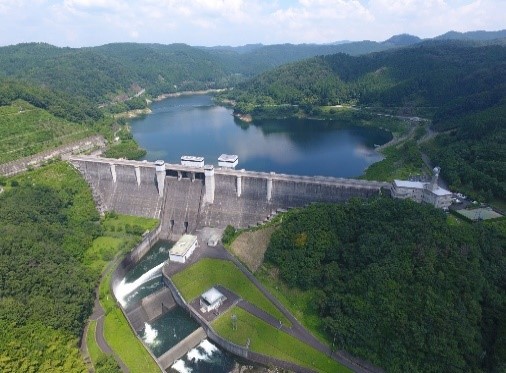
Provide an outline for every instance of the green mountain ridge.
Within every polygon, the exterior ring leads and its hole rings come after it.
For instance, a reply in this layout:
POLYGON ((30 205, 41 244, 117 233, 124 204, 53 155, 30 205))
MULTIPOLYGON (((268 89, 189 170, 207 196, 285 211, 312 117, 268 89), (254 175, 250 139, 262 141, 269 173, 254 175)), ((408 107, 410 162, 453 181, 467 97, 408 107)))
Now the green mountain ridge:
MULTIPOLYGON (((29 43, 0 47, 0 78, 23 81, 28 84, 34 84, 83 98, 97 104, 116 100, 120 97, 135 95, 143 87, 150 96, 180 91, 230 87, 246 79, 281 65, 317 56, 341 53, 356 56, 417 44, 420 40, 417 36, 402 34, 393 36, 384 42, 367 41, 369 40, 331 44, 289 44, 267 45, 257 44, 235 47, 220 46, 214 47, 196 47, 183 44, 164 45, 160 44, 116 43, 94 47, 78 48, 58 47, 45 43, 29 43)), ((452 39, 457 38, 472 40, 476 43, 491 43, 505 32, 504 31, 452 34, 452 39)))
POLYGON ((458 40, 430 40, 407 47, 355 57, 343 54, 316 57, 295 63, 284 65, 239 84, 234 90, 224 94, 225 98, 236 101, 236 111, 243 113, 269 115, 319 115, 322 106, 335 105, 344 103, 386 109, 405 114, 425 110, 434 112, 432 127, 438 131, 449 131, 424 147, 434 161, 442 166, 443 174, 452 188, 466 191, 483 200, 504 199, 506 195, 506 155, 504 151, 506 142, 504 114, 506 106, 506 48, 502 45, 486 45, 458 40))

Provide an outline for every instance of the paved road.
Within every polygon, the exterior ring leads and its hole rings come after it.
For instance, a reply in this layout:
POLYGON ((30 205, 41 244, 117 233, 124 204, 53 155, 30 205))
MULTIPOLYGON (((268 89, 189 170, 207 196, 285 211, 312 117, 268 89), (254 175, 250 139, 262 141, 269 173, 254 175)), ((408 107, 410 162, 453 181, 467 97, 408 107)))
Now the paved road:
MULTIPOLYGON (((107 355, 113 355, 121 370, 125 373, 130 373, 128 368, 119 357, 111 348, 108 344, 104 337, 104 320, 105 312, 102 306, 99 301, 99 287, 97 287, 96 292, 93 311, 89 318, 89 320, 97 321, 95 336, 95 340, 101 351, 107 355)), ((88 352, 86 347, 87 333, 90 331, 87 325, 82 340, 81 350, 87 352, 83 354, 88 357, 88 352)), ((110 262, 105 269, 102 274, 107 273, 110 269, 118 264, 118 258, 114 259, 116 260, 110 262)))
POLYGON ((128 368, 119 357, 111 348, 108 344, 104 337, 104 320, 105 312, 98 299, 98 294, 97 294, 92 315, 90 316, 90 320, 96 320, 97 322, 95 337, 97 344, 103 353, 107 355, 113 355, 113 356, 124 373, 130 373, 128 368))

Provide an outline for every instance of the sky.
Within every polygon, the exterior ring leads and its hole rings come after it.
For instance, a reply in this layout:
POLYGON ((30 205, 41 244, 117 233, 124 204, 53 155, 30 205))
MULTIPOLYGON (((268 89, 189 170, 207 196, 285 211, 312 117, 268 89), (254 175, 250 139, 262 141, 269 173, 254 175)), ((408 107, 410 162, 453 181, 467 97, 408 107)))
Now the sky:
POLYGON ((256 43, 270 44, 289 43, 329 43, 346 40, 356 41, 363 40, 383 41, 396 34, 407 33, 424 38, 433 37, 451 30, 460 31, 484 30, 493 31, 506 28, 506 0, 270 0, 27 0, 0 0, 0 46, 28 42, 46 42, 54 45, 76 47, 101 45, 114 42, 179 43, 203 46, 228 45, 234 46, 256 43))

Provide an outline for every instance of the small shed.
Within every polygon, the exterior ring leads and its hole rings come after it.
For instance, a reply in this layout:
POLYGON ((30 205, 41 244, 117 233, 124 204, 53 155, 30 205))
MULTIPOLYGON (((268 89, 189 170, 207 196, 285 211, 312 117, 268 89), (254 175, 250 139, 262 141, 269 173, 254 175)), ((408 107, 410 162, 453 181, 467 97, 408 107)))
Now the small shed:
POLYGON ((227 298, 219 290, 213 287, 202 294, 200 301, 201 312, 208 312, 216 309, 220 307, 227 298))
POLYGON ((169 251, 169 257, 170 261, 178 262, 181 263, 185 263, 186 261, 192 254, 198 245, 197 237, 193 235, 184 234, 169 251))

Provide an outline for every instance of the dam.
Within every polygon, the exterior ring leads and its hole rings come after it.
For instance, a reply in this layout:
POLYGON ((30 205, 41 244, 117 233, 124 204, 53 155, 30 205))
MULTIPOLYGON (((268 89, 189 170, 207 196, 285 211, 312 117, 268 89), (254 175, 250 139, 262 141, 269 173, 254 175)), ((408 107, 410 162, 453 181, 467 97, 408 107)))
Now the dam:
MULTIPOLYGON (((193 364, 190 357, 201 353, 209 358, 214 350, 218 351, 225 364, 234 364, 232 358, 226 357, 226 353, 263 364, 294 368, 291 363, 271 358, 245 350, 227 342, 210 329, 189 316, 189 312, 176 289, 168 286, 164 270, 173 242, 183 234, 199 231, 204 242, 208 242, 203 233, 208 228, 223 228, 230 224, 239 228, 254 226, 263 222, 277 212, 317 202, 343 202, 354 197, 371 197, 384 192, 389 193, 390 183, 329 177, 313 177, 241 170, 226 167, 216 168, 212 165, 169 164, 162 161, 151 162, 111 159, 93 156, 73 156, 68 160, 83 176, 90 186, 98 209, 102 212, 114 211, 118 213, 160 219, 158 227, 143 236, 143 240, 126 256, 116 268, 111 279, 111 287, 131 327, 163 371, 179 364, 193 364), (223 349, 219 350, 209 340, 223 349)), ((204 256, 223 258, 222 248, 215 251, 206 245, 208 250, 204 256)), ((297 372, 302 368, 295 366, 297 372)))
POLYGON ((73 156, 69 161, 80 172, 91 187, 96 204, 100 212, 113 211, 124 214, 161 219, 161 238, 177 237, 184 233, 190 233, 204 227, 223 228, 230 224, 239 229, 259 224, 278 211, 296 207, 300 207, 316 202, 343 202, 354 197, 368 198, 383 192, 390 193, 391 183, 342 178, 292 175, 220 168, 209 165, 198 167, 176 164, 169 164, 162 161, 151 162, 111 159, 92 156, 73 156))

